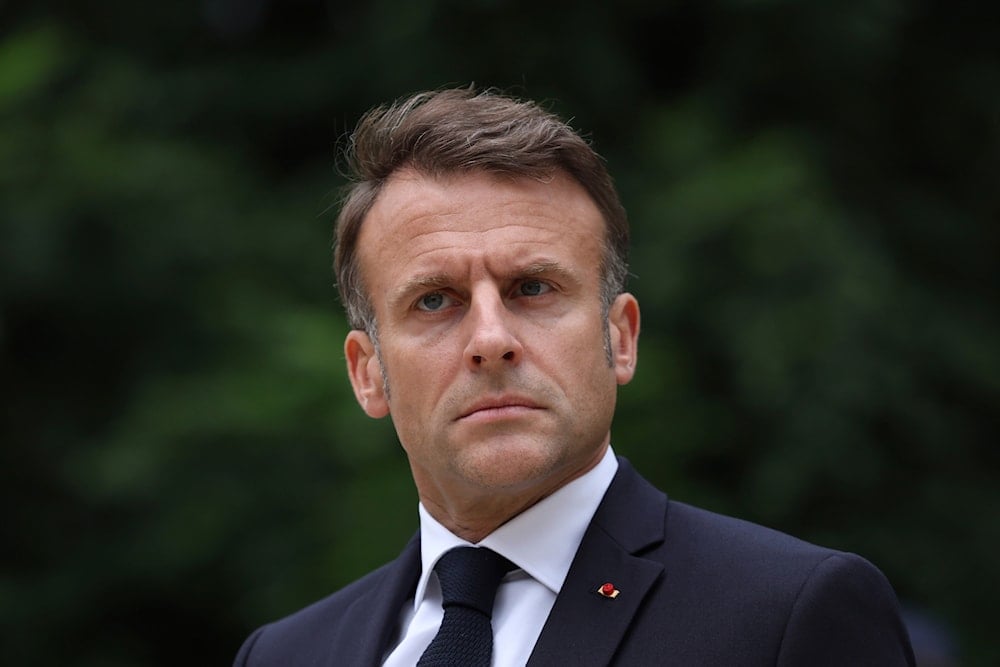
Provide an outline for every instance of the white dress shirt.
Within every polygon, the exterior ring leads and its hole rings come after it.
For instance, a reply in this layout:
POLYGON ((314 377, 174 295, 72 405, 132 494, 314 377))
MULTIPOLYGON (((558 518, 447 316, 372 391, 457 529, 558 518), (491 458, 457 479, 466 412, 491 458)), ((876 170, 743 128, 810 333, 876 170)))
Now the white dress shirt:
MULTIPOLYGON (((518 567, 503 579, 498 590, 493 615, 494 640, 493 667, 520 667, 526 664, 564 581, 586 530, 618 468, 618 463, 610 447, 597 466, 507 522, 474 546, 488 547, 511 561, 518 567)), ((441 590, 433 568, 440 557, 453 547, 474 545, 456 536, 434 519, 420 503, 419 508, 422 570, 412 602, 405 604, 401 612, 399 640, 383 662, 386 667, 413 667, 436 634, 443 616, 441 590)))

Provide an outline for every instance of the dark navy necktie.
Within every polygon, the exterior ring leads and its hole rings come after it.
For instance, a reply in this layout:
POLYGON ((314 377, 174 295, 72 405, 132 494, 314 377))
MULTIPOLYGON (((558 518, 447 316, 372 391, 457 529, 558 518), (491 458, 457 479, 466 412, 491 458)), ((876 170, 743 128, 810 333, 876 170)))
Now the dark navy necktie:
POLYGON ((440 582, 442 592, 444 615, 438 632, 417 663, 418 667, 490 667, 493 646, 492 611, 499 582, 514 566, 509 560, 486 548, 460 547, 446 552, 439 560, 434 569, 440 582))

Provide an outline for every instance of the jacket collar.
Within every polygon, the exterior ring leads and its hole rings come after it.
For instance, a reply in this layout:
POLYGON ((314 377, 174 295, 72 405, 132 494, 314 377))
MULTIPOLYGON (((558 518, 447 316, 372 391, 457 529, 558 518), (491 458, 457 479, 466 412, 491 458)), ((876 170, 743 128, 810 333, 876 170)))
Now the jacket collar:
MULTIPOLYGON (((625 459, 619 457, 619 468, 585 534, 552 610, 527 665, 571 664, 575 667, 609 664, 643 600, 664 571, 661 563, 642 558, 641 554, 663 543, 667 505, 667 497, 643 479, 625 459), (612 583, 620 594, 612 599, 597 592, 604 583, 612 583)), ((385 574, 360 593, 345 611, 345 618, 351 619, 330 640, 330 665, 379 665, 397 632, 400 611, 414 591, 421 571, 419 532, 410 541, 396 560, 383 570, 385 574)))
POLYGON ((360 593, 344 612, 344 618, 349 619, 329 640, 328 663, 331 667, 337 665, 380 665, 387 649, 398 631, 400 611, 413 593, 421 570, 419 533, 411 539, 397 559, 384 568, 384 576, 374 579, 369 587, 360 593))
POLYGON ((584 537, 564 584, 527 665, 571 664, 575 666, 609 664, 642 602, 664 570, 662 563, 643 558, 640 554, 663 543, 667 508, 667 497, 643 479, 626 460, 619 457, 619 469, 584 537), (610 583, 619 592, 614 598, 606 597, 597 591, 606 583, 610 583))

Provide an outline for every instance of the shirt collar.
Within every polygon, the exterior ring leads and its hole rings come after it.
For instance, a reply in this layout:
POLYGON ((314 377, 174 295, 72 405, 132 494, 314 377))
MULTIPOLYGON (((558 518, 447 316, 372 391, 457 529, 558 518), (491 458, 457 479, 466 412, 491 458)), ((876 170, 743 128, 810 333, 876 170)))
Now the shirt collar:
POLYGON ((420 520, 422 571, 414 597, 415 608, 423 600, 430 575, 436 562, 446 551, 459 546, 476 546, 487 547, 509 559, 530 576, 558 595, 584 534, 618 468, 617 460, 610 445, 602 460, 588 472, 567 484, 504 524, 477 544, 473 545, 452 533, 429 514, 421 503, 418 508, 420 520))

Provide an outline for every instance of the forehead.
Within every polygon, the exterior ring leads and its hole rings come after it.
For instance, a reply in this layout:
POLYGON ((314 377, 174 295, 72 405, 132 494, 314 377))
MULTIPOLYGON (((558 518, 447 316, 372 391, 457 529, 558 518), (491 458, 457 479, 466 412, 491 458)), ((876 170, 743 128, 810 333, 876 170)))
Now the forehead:
POLYGON ((391 277, 422 272, 464 272, 476 267, 501 271, 513 263, 555 262, 561 264, 578 264, 597 273, 605 234, 602 216, 585 189, 574 180, 560 172, 545 180, 504 177, 478 172, 440 177, 429 176, 407 169, 391 177, 362 224, 357 247, 363 275, 370 288, 385 287, 391 277))

